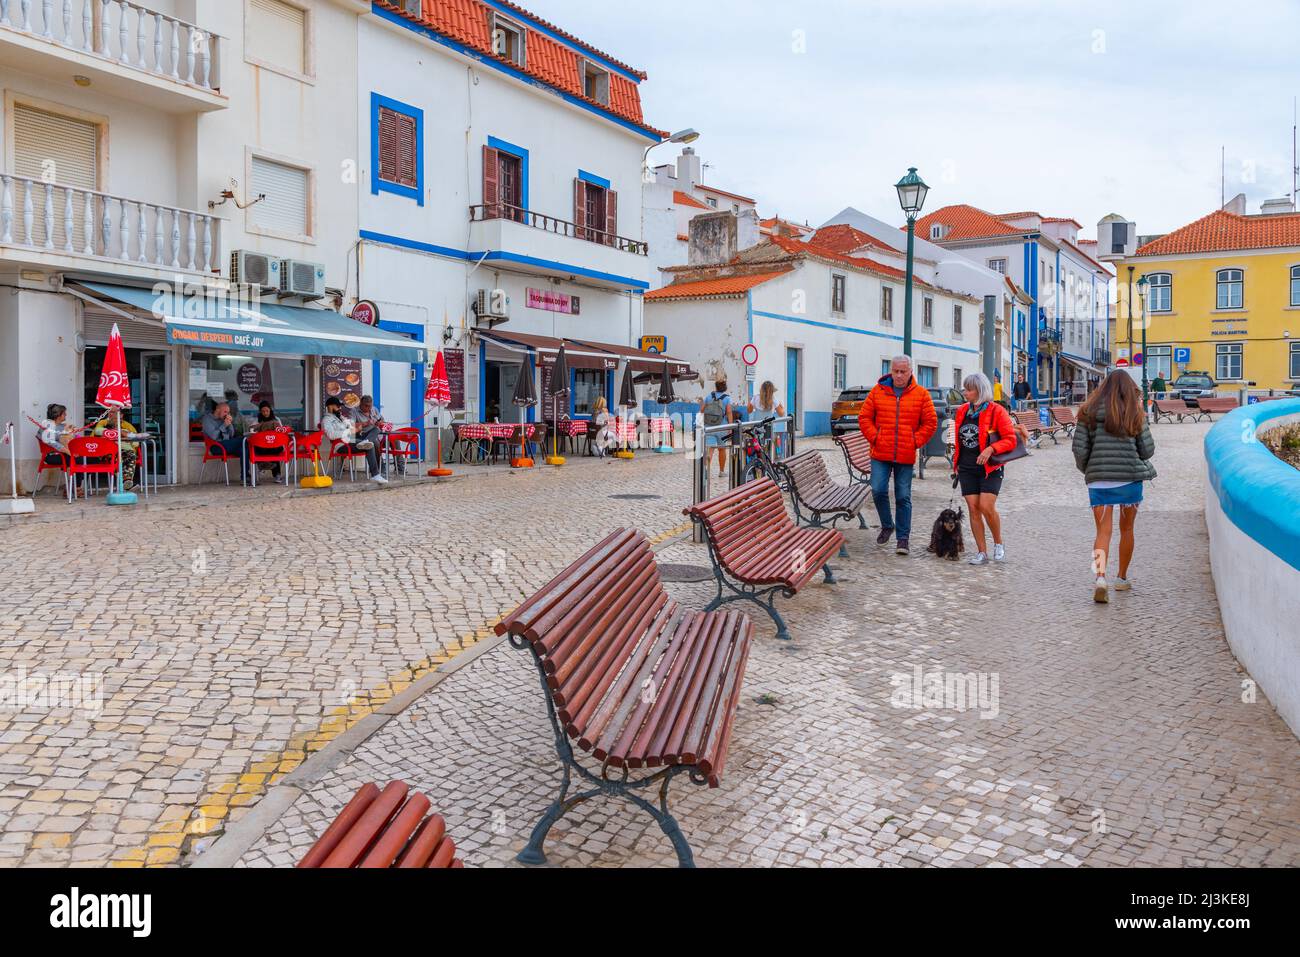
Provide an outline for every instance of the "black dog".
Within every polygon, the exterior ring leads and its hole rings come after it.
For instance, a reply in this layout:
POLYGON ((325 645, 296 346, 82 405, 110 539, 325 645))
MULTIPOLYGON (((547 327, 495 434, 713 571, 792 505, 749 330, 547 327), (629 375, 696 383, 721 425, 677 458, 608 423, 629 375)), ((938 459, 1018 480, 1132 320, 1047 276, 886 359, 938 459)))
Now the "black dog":
POLYGON ((961 509, 954 510, 950 508, 944 510, 937 519, 933 527, 931 540, 928 551, 950 561, 957 561, 964 550, 962 523, 963 513, 961 509))

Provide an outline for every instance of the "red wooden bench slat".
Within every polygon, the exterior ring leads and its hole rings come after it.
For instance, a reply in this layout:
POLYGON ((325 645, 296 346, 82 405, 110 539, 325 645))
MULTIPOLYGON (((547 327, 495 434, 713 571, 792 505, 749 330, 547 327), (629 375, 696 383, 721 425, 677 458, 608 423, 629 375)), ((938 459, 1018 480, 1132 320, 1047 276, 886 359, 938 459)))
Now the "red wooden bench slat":
POLYGON ((362 869, 386 869, 392 866, 411 837, 418 829, 431 805, 428 799, 420 793, 412 796, 394 817, 366 855, 357 866, 362 869))
POLYGON ((406 783, 393 780, 381 791, 373 782, 363 785, 298 864, 299 868, 355 868, 360 869, 446 867, 459 866, 454 862, 455 845, 447 835, 445 820, 439 815, 425 816, 432 804, 423 794, 410 794, 406 783))
POLYGON ((439 815, 432 815, 423 822, 397 861, 395 866, 400 869, 424 868, 433 856, 446 834, 445 820, 439 815))
POLYGON ((323 869, 355 867, 367 850, 381 833, 406 798, 408 787, 403 782, 395 781, 389 783, 365 811, 321 865, 323 869))
POLYGON ((371 783, 363 786, 344 808, 296 867, 303 868, 319 868, 361 817, 369 806, 379 797, 380 792, 377 786, 371 783))

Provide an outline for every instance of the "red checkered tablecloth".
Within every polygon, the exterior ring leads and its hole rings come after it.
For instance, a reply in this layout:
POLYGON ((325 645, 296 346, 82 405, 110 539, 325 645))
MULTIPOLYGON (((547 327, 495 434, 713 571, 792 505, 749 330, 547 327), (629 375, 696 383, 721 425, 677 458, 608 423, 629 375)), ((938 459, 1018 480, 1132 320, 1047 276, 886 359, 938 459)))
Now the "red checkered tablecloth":
POLYGON ((635 442, 638 434, 637 424, 633 421, 616 420, 611 427, 611 431, 619 443, 626 442, 635 442))
POLYGON ((577 419, 575 420, 562 420, 555 424, 555 430, 557 435, 562 435, 572 437, 581 437, 587 435, 588 425, 587 420, 577 419))
POLYGON ((674 431, 672 420, 668 418, 660 417, 648 418, 650 433, 658 435, 666 433, 670 434, 674 431))
POLYGON ((536 436, 537 426, 532 424, 488 423, 466 423, 460 427, 459 433, 462 439, 477 440, 502 439, 517 438, 522 429, 527 438, 531 439, 536 436))

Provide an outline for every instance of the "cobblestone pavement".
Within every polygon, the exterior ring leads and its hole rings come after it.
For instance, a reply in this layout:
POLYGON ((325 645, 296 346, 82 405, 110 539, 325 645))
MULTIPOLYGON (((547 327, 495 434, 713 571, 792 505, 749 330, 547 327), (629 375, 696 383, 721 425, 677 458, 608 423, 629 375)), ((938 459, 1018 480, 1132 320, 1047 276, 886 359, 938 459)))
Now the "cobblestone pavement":
MULTIPOLYGON (((981 570, 875 550, 873 532, 849 531, 851 558, 838 561, 839 587, 816 585, 785 606, 795 642, 778 643, 765 616, 758 624, 723 788, 709 792, 678 783, 672 805, 702 864, 1293 864, 1300 862, 1300 747, 1263 697, 1243 703, 1243 675, 1224 643, 1205 552, 1199 447, 1203 426, 1158 426, 1160 476, 1141 515, 1135 592, 1095 607, 1087 583, 1091 529, 1085 493, 1063 445, 1019 463, 1003 494, 1009 563, 981 570), (916 670, 983 674, 996 697, 977 710, 893 708, 894 678, 916 670)), ((422 675, 487 637, 486 627, 614 526, 631 524, 666 542, 660 561, 707 564, 704 548, 671 537, 690 489, 683 458, 641 454, 634 463, 574 461, 563 471, 479 474, 449 484, 334 497, 252 500, 242 506, 154 512, 0 530, 0 573, 12 584, 0 636, 6 672, 103 674, 102 712, 0 710, 0 865, 175 864, 248 812, 280 777, 422 675)), ((560 779, 543 702, 529 657, 500 644, 446 679, 361 745, 275 821, 241 861, 250 866, 293 863, 361 782, 399 777, 431 795, 472 867, 510 863, 560 779)), ((554 865, 672 865, 671 847, 652 821, 597 802, 579 808, 552 830, 549 857, 554 865)), ((917 540, 950 493, 938 475, 917 484, 917 540)), ((708 585, 669 585, 684 603, 703 605, 713 594, 708 585)))

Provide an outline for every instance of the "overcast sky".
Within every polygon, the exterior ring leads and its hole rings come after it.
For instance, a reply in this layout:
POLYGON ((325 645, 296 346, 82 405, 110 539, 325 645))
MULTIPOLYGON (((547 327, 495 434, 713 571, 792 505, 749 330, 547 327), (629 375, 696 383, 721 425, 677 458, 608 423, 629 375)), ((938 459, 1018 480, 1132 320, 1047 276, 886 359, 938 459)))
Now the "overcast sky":
MULTIPOLYGON (((633 3, 604 0, 520 0, 526 8, 650 75, 642 89, 647 121, 663 129, 693 126, 704 134, 695 146, 706 162, 705 182, 759 199, 761 212, 818 224, 849 204, 891 222, 902 220, 891 185, 914 164, 932 188, 926 210, 963 201, 997 213, 1028 209, 1078 219, 1092 238, 1098 218, 1115 211, 1137 222, 1140 233, 1167 232, 1217 208, 1220 192, 1220 146, 1226 147, 1227 197, 1245 191, 1253 213, 1262 199, 1291 192, 1292 103, 1300 88, 1300 4, 1293 0, 1249 0, 1234 6, 1208 0, 808 0, 658 0, 633 3)), ((652 164, 672 158, 678 147, 662 146, 652 154, 652 164)))

